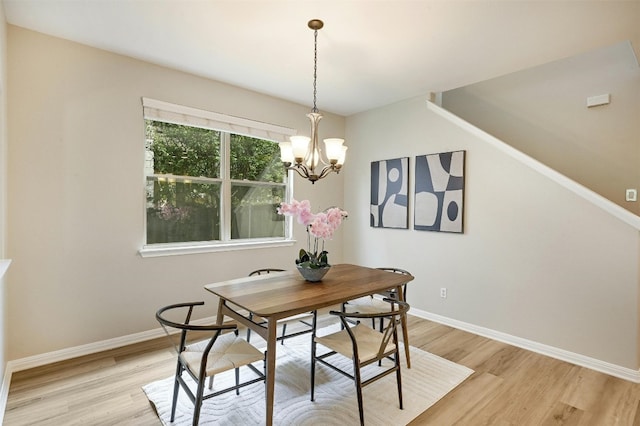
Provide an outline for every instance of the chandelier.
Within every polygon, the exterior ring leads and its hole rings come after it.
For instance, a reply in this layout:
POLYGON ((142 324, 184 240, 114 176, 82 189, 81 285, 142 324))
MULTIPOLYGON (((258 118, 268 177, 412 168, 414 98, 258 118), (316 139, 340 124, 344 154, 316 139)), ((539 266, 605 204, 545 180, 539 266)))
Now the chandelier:
POLYGON ((322 151, 318 143, 318 124, 322 117, 316 106, 317 68, 317 40, 318 30, 324 26, 323 22, 317 18, 308 22, 308 27, 314 31, 314 64, 313 87, 313 107, 311 113, 307 114, 311 124, 311 136, 290 136, 290 142, 280 142, 281 159, 286 170, 295 170, 302 177, 314 183, 318 180, 323 178, 332 172, 339 173, 344 163, 347 147, 343 145, 345 139, 335 138, 324 139, 326 160, 322 157, 322 151))

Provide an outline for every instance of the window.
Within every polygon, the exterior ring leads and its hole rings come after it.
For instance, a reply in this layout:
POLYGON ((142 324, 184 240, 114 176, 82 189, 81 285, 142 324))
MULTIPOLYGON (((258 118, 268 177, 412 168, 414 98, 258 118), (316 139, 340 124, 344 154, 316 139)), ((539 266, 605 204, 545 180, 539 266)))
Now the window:
POLYGON ((277 141, 284 140, 293 130, 243 119, 143 98, 146 135, 145 153, 146 201, 146 246, 140 253, 173 254, 172 250, 180 253, 198 248, 241 246, 253 243, 283 242, 288 235, 286 221, 275 212, 278 204, 287 199, 290 184, 281 162, 277 141))

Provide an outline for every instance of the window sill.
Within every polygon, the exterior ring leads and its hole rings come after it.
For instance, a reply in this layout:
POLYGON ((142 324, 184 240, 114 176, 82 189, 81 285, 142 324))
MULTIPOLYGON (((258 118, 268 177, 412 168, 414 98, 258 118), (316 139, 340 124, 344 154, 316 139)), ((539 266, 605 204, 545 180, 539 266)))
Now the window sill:
POLYGON ((205 253, 255 249, 281 247, 288 247, 295 244, 297 240, 268 240, 266 241, 246 241, 229 243, 211 244, 167 245, 145 246, 138 251, 142 258, 155 257, 196 254, 205 253))

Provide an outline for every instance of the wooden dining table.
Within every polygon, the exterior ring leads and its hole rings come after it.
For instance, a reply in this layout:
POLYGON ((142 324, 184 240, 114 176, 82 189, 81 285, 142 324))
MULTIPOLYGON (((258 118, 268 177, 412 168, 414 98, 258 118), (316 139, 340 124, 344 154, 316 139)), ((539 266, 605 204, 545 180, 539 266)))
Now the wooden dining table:
MULTIPOLYGON (((266 357, 266 425, 272 425, 275 382, 275 374, 278 320, 298 314, 333 306, 364 296, 376 294, 388 290, 396 290, 400 301, 404 299, 402 286, 414 277, 367 267, 350 264, 339 264, 333 266, 320 282, 314 283, 305 281, 296 270, 229 280, 205 285, 205 289, 219 297, 217 316, 217 323, 221 325, 226 315, 260 335, 267 342, 266 357), (266 324, 252 321, 246 316, 238 312, 238 307, 266 320, 266 324)), ((402 317, 402 327, 407 363, 410 369, 409 349, 406 317, 402 317)))

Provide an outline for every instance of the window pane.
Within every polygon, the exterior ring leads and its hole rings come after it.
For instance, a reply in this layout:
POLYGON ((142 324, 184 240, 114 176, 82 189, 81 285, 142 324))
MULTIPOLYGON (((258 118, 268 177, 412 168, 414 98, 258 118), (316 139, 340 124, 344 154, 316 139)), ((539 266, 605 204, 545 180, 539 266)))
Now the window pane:
POLYGON ((280 203, 284 201, 285 191, 285 186, 261 186, 246 184, 232 184, 231 227, 231 239, 281 237, 285 236, 285 225, 284 216, 277 214, 276 210, 280 203))
POLYGON ((169 247, 190 247, 192 242, 211 242, 213 246, 244 242, 248 239, 270 239, 281 240, 286 238, 284 217, 277 214, 277 206, 283 201, 291 186, 281 162, 279 146, 276 142, 230 133, 231 127, 244 134, 254 134, 252 128, 263 134, 265 130, 279 139, 285 136, 275 127, 256 122, 255 128, 250 125, 250 120, 243 120, 241 127, 234 127, 235 119, 229 121, 219 120, 222 115, 177 106, 173 108, 159 101, 147 102, 143 99, 145 123, 146 231, 146 245, 165 244, 169 247))
POLYGON ((147 244, 198 241, 220 240, 220 183, 192 183, 187 179, 181 180, 147 177, 147 244))
POLYGON ((230 153, 230 178, 236 180, 245 180, 267 182, 284 182, 285 176, 285 171, 280 160, 280 154, 279 145, 275 142, 238 135, 231 134, 230 153))
POLYGON ((147 154, 148 168, 153 167, 153 171, 147 174, 172 174, 182 176, 187 176, 216 178, 220 177, 220 132, 211 130, 150 120, 145 120, 147 137, 147 154))

